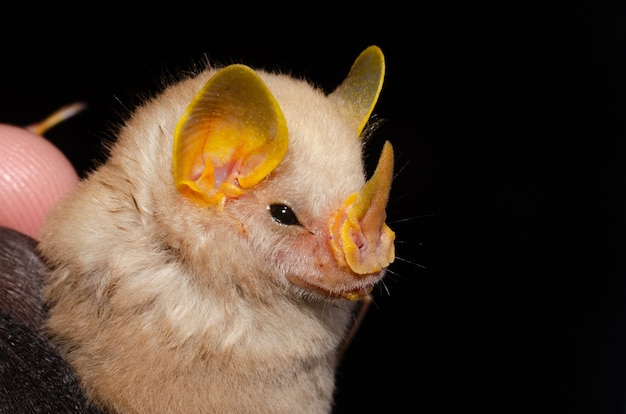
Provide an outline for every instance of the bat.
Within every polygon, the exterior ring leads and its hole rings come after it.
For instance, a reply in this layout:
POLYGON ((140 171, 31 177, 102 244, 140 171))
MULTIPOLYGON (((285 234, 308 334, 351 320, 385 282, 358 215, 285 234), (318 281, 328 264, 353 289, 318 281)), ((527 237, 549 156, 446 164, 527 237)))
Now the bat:
POLYGON ((104 162, 92 171, 48 214, 37 248, 46 267, 42 291, 46 314, 42 331, 73 369, 90 405, 107 413, 331 413, 337 364, 360 303, 369 300, 372 289, 382 280, 394 258, 394 233, 387 225, 385 211, 392 183, 394 158, 392 145, 386 140, 373 175, 368 178, 363 164, 364 145, 376 126, 369 121, 383 86, 385 62, 381 48, 370 45, 356 59, 344 81, 328 94, 305 80, 240 64, 206 68, 177 80, 136 108, 119 128, 104 162))

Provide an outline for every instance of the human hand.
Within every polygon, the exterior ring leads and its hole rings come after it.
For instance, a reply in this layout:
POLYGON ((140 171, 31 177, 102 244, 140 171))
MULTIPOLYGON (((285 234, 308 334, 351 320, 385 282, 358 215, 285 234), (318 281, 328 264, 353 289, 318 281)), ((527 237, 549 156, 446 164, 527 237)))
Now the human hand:
POLYGON ((37 236, 46 215, 56 202, 75 186, 78 181, 77 173, 67 158, 57 148, 34 129, 29 129, 0 123, 0 350, 4 375, 0 376, 0 398, 2 406, 10 406, 17 412, 62 412, 101 413, 97 408, 88 405, 72 369, 56 350, 39 332, 45 316, 41 294, 44 266, 35 249, 37 236), (21 232, 24 236, 11 231, 2 226, 21 232))
POLYGON ((14 229, 36 239, 48 211, 69 191, 76 185, 79 179, 76 171, 70 162, 60 150, 42 136, 44 131, 82 108, 73 106, 69 112, 58 112, 41 123, 25 128, 0 123, 0 225, 14 229))

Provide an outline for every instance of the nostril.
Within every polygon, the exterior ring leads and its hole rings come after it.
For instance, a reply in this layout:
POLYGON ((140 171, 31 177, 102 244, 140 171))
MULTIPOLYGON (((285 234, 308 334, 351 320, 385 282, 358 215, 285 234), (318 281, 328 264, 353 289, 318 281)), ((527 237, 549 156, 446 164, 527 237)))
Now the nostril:
POLYGON ((365 248, 366 244, 365 239, 362 234, 358 234, 353 236, 353 239, 357 248, 361 251, 365 250, 365 248))

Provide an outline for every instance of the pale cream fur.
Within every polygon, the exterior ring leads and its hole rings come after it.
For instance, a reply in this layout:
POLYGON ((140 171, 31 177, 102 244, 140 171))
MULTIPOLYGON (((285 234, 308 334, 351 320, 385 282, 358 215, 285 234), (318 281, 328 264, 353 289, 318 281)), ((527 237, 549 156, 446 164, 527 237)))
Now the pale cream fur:
MULTIPOLYGON (((305 82, 280 74, 259 72, 283 110, 289 131, 289 148, 285 158, 274 172, 241 198, 227 201, 223 209, 199 207, 181 196, 174 187, 171 170, 174 128, 190 102, 216 69, 209 70, 171 85, 162 94, 140 106, 121 129, 108 161, 87 177, 50 215, 41 237, 40 249, 51 270, 44 296, 51 309, 46 331, 76 371, 88 396, 99 406, 116 413, 327 413, 331 410, 338 350, 353 318, 354 302, 330 298, 293 285, 286 277, 292 273, 312 282, 326 272, 342 272, 333 263, 327 240, 327 217, 364 184, 361 142, 353 125, 341 117, 335 102, 305 82), (267 205, 278 202, 292 206, 303 227, 277 224, 268 214, 267 205)), ((383 276, 384 271, 353 283, 372 284, 383 276)))

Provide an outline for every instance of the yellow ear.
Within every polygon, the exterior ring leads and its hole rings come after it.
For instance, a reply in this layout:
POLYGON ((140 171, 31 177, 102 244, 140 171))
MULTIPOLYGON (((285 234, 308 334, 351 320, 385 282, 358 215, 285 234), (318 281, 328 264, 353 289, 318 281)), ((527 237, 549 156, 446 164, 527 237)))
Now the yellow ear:
POLYGON ((370 46, 361 53, 355 61, 347 77, 329 96, 339 101, 348 116, 354 120, 355 127, 357 131, 357 135, 360 135, 368 120, 378 99, 382 87, 385 71, 385 66, 384 57, 380 48, 376 46, 370 46))
POLYGON ((175 131, 172 166, 175 184, 179 192, 196 203, 205 206, 223 204, 226 199, 240 196, 247 189, 255 185, 275 169, 286 153, 288 144, 288 135, 286 123, 280 107, 265 84, 253 70, 246 66, 237 64, 223 68, 210 79, 196 96, 179 122, 175 131))

